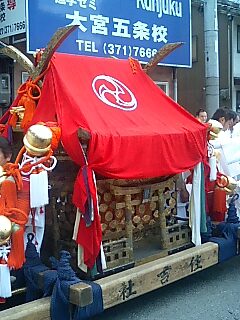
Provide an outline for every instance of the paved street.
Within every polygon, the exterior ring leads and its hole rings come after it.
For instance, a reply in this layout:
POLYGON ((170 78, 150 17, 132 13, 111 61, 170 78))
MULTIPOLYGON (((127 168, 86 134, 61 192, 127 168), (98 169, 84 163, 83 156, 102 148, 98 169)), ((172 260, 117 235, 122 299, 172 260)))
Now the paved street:
POLYGON ((100 316, 94 318, 94 320, 126 320, 130 319, 139 320, 147 319, 152 320, 200 320, 240 320, 240 257, 235 257, 229 261, 213 267, 192 276, 179 281, 143 296, 135 299, 111 309, 107 310, 100 316))

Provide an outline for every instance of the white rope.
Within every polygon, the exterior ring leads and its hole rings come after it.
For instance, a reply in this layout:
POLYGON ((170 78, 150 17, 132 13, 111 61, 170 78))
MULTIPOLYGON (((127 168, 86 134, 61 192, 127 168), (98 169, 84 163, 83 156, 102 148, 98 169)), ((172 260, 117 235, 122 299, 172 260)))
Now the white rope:
MULTIPOLYGON (((31 174, 34 170, 42 168, 47 171, 52 171, 55 167, 57 163, 57 161, 56 157, 52 156, 49 159, 53 162, 50 167, 46 167, 43 163, 41 163, 35 166, 31 166, 33 167, 27 172, 21 172, 21 174, 26 176, 31 174)), ((26 155, 26 151, 23 156, 23 159, 19 167, 21 169, 27 164, 32 164, 36 163, 41 160, 45 158, 43 157, 39 157, 41 158, 36 157, 32 157, 27 154, 26 155)))
POLYGON ((8 254, 10 253, 11 247, 9 246, 2 245, 4 246, 0 246, 0 259, 2 259, 7 262, 8 260, 8 254))

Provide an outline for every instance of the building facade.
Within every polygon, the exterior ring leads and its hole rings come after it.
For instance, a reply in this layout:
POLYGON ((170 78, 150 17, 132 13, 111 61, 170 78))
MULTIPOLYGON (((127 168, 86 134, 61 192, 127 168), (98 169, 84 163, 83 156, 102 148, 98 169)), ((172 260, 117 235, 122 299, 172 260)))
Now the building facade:
MULTIPOLYGON (((225 106, 235 110, 240 111, 239 105, 240 101, 240 41, 240 0, 226 1, 218 1, 218 42, 219 64, 219 107, 225 106)), ((188 110, 194 114, 200 108, 205 108, 206 101, 205 88, 205 58, 204 19, 204 1, 196 1, 192 0, 192 68, 187 70, 183 69, 178 69, 178 102, 188 110)), ((214 105, 212 110, 216 109, 214 105)))
MULTIPOLYGON (((205 108, 206 100, 205 75, 205 61, 206 57, 205 52, 204 27, 204 0, 192 0, 191 10, 192 32, 192 68, 178 68, 159 66, 155 68, 150 75, 157 85, 167 93, 171 97, 176 100, 185 108, 193 114, 200 108, 205 108)), ((226 106, 235 110, 240 111, 240 0, 218 0, 218 31, 219 73, 219 106, 226 106)), ((26 71, 15 61, 5 56, 0 55, 0 74, 9 75, 9 100, 0 99, 0 108, 5 109, 16 95, 18 86, 27 78, 26 71)), ((1 39, 6 43, 14 45, 26 55, 26 37, 24 32, 16 35, 1 39)), ((33 60, 32 54, 27 56, 33 60)), ((3 78, 0 82, 5 83, 3 78)), ((216 109, 214 105, 212 110, 216 109)))

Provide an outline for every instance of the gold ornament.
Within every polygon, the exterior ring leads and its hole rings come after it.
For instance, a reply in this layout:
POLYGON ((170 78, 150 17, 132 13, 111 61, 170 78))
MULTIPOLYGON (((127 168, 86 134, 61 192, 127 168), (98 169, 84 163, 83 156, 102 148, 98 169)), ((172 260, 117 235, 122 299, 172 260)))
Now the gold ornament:
POLYGON ((50 149, 51 148, 52 132, 50 128, 41 124, 37 124, 31 126, 26 133, 23 140, 24 145, 26 149, 29 153, 30 154, 34 156, 42 156, 47 153, 50 149))
POLYGON ((10 220, 6 216, 0 215, 0 245, 2 245, 6 243, 9 240, 12 233, 12 224, 10 220))
POLYGON ((19 118, 19 119, 21 122, 24 116, 24 114, 25 108, 22 106, 15 106, 17 107, 12 107, 10 111, 11 114, 16 114, 19 118))
POLYGON ((12 223, 12 233, 16 232, 20 230, 20 225, 16 223, 12 223))

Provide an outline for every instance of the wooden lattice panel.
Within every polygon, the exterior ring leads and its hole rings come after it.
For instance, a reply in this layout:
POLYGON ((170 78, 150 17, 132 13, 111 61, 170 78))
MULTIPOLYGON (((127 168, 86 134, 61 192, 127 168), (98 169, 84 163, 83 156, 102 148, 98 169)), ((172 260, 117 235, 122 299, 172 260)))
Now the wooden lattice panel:
POLYGON ((115 241, 104 242, 103 247, 105 255, 107 265, 108 269, 110 269, 123 265, 127 264, 132 261, 132 248, 129 247, 128 239, 126 238, 122 238, 122 239, 115 241))
POLYGON ((116 200, 114 196, 110 190, 110 182, 106 180, 97 181, 98 198, 99 206, 99 210, 102 228, 103 240, 114 240, 122 238, 126 235, 126 221, 125 212, 123 208, 116 209, 116 200))
POLYGON ((190 244, 191 242, 191 230, 188 225, 188 222, 182 222, 184 223, 180 223, 169 226, 166 229, 165 238, 164 236, 161 240, 161 245, 162 249, 170 249, 177 248, 186 244, 190 244))
POLYGON ((165 226, 175 223, 174 218, 176 214, 176 197, 175 178, 171 178, 166 181, 152 184, 147 184, 145 185, 141 183, 139 186, 130 187, 126 186, 117 186, 113 184, 110 184, 110 192, 114 197, 114 201, 116 210, 126 210, 128 208, 131 214, 132 228, 133 235, 135 240, 143 237, 149 234, 160 234, 160 226, 161 216, 165 222, 165 226), (129 203, 127 204, 126 196, 128 199, 129 203))
MULTIPOLYGON (((103 238, 103 246, 107 262, 108 269, 114 268, 129 263, 133 262, 133 242, 157 235, 159 238, 159 249, 170 249, 189 241, 189 229, 185 230, 181 228, 169 229, 171 227, 176 225, 176 203, 175 176, 165 181, 144 183, 144 181, 134 182, 134 185, 129 186, 128 182, 124 182, 117 180, 97 180, 98 199, 103 238)), ((55 172, 51 177, 51 203, 47 210, 46 222, 48 233, 53 239, 53 249, 55 256, 62 249, 69 250, 74 258, 76 257, 76 244, 72 241, 72 237, 76 212, 76 208, 71 204, 72 190, 77 171, 68 167, 70 161, 62 161, 55 172), (65 175, 72 170, 71 175, 65 175)))
POLYGON ((176 209, 176 201, 177 195, 176 191, 175 184, 173 181, 169 181, 165 187, 162 191, 162 195, 164 203, 163 204, 164 209, 163 212, 164 217, 165 215, 166 221, 166 226, 169 225, 171 225, 175 223, 175 218, 177 210, 176 209))

